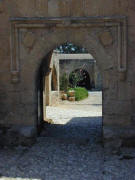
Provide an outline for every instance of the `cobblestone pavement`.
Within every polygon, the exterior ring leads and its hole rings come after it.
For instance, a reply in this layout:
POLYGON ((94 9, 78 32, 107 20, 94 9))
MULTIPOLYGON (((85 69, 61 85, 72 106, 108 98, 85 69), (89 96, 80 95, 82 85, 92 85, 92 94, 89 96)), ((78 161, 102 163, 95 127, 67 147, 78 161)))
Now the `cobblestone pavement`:
POLYGON ((38 138, 36 143, 31 147, 15 147, 9 148, 5 147, 0 149, 0 180, 68 180, 135 180, 135 149, 131 148, 130 149, 124 148, 117 152, 112 151, 109 149, 104 149, 101 144, 102 126, 102 120, 101 115, 102 105, 96 106, 94 107, 99 109, 93 110, 94 106, 92 102, 89 111, 87 106, 78 106, 71 104, 69 106, 61 105, 57 107, 48 107, 47 109, 48 117, 54 119, 54 124, 46 126, 44 130, 38 138))

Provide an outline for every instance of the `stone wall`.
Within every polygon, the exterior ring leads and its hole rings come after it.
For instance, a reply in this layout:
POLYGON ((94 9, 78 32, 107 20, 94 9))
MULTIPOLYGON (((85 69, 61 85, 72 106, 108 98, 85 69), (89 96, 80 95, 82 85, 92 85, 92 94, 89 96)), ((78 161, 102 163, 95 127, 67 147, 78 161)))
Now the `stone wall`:
MULTIPOLYGON (((37 97, 37 89, 36 84, 38 71, 42 61, 49 51, 55 48, 59 45, 68 41, 80 46, 85 47, 93 56, 97 60, 98 66, 103 78, 103 134, 105 142, 118 139, 121 142, 135 137, 135 80, 134 75, 135 77, 135 49, 135 5, 134 0, 102 0, 100 1, 90 0, 30 0, 32 1, 25 0, 1 0, 0 3, 0 64, 0 122, 1 126, 15 127, 16 126, 22 127, 27 126, 36 127, 38 114, 37 109, 38 100, 37 97)), ((48 68, 48 64, 44 63, 44 67, 48 68)))

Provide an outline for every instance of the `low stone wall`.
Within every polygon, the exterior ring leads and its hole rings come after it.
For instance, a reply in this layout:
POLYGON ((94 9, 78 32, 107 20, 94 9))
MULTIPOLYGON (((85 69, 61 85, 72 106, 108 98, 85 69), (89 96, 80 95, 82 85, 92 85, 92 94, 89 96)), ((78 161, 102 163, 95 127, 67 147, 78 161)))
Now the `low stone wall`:
POLYGON ((35 127, 31 126, 21 126, 13 125, 15 126, 11 125, 5 126, 4 125, 2 126, 1 124, 0 129, 0 146, 15 146, 20 145, 25 146, 29 146, 33 145, 36 141, 37 134, 36 129, 35 127))

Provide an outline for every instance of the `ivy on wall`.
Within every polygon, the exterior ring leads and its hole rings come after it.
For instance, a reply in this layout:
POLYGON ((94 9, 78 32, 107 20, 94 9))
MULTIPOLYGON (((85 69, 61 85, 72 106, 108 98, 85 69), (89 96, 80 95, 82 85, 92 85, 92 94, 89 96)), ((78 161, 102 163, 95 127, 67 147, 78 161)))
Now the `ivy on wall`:
POLYGON ((60 47, 57 47, 55 51, 61 54, 75 54, 84 53, 88 53, 85 48, 82 48, 71 43, 67 42, 65 43, 64 44, 59 46, 60 47))

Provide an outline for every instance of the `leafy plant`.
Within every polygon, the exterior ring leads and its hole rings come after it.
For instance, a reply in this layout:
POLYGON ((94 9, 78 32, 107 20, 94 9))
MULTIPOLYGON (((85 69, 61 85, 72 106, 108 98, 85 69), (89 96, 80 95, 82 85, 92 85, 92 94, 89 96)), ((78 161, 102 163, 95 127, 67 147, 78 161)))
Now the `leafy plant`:
POLYGON ((70 86, 74 88, 77 87, 79 82, 83 80, 83 76, 81 70, 77 71, 70 73, 69 78, 70 82, 70 86))
POLYGON ((61 76, 60 81, 60 90, 67 92, 69 84, 68 77, 67 79, 67 74, 65 73, 61 76))
POLYGON ((88 92, 85 88, 79 87, 75 87, 77 88, 69 88, 68 91, 73 90, 75 91, 75 100, 78 101, 82 100, 88 97, 88 92))

